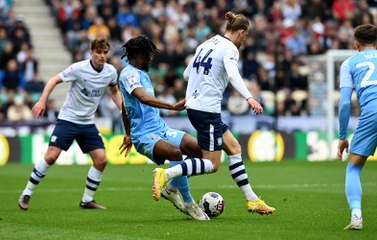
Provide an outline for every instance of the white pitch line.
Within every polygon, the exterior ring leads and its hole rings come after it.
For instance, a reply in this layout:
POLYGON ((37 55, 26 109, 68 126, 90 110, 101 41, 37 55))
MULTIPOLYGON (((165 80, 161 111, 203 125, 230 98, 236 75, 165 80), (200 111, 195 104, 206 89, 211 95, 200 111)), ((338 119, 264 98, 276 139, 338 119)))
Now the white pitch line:
MULTIPOLYGON (((252 185, 253 188, 264 189, 295 189, 300 188, 305 189, 328 188, 340 187, 344 187, 344 184, 332 183, 329 184, 325 183, 319 184, 313 183, 315 184, 310 184, 304 183, 306 184, 283 184, 279 185, 273 184, 262 184, 252 185)), ((98 191, 112 192, 116 192, 116 191, 120 192, 141 191, 146 191, 150 190, 150 187, 109 187, 105 188, 99 187, 98 191)), ((54 189, 36 189, 37 192, 53 193, 66 192, 82 192, 84 188, 56 188, 54 189)), ((229 184, 225 185, 220 185, 215 188, 222 189, 234 189, 239 188, 234 184, 229 184)), ((5 193, 3 194, 12 193, 20 193, 23 189, 13 190, 15 189, 9 190, 4 190, 0 189, 0 194, 5 193)), ((376 186, 377 183, 373 182, 365 182, 361 184, 364 186, 376 186)), ((194 185, 190 188, 194 190, 197 189, 208 189, 208 187, 197 187, 194 185)))

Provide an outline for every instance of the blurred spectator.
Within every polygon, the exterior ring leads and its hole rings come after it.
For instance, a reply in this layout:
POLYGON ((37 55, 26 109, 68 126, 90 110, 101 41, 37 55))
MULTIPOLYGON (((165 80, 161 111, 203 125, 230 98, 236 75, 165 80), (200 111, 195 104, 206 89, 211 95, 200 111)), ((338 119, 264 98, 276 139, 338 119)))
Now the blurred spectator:
POLYGON ((307 90, 308 88, 308 82, 307 77, 300 72, 300 63, 296 62, 291 63, 291 67, 288 73, 288 77, 290 85, 289 86, 291 90, 295 90, 298 89, 303 90, 307 90))
POLYGON ((13 59, 9 60, 6 66, 2 79, 0 79, 0 85, 5 92, 10 91, 15 91, 17 92, 23 90, 25 85, 25 80, 22 72, 19 68, 16 59, 13 59))
POLYGON ((13 2, 12 0, 3 0, 1 1, 0 2, 0 19, 6 19, 9 11, 12 8, 13 2))
POLYGON ((261 90, 265 90, 272 91, 274 87, 273 87, 272 83, 273 84, 269 76, 267 71, 266 70, 263 66, 260 66, 258 69, 257 82, 261 89, 261 90))
POLYGON ((195 29, 195 37, 198 41, 200 43, 204 41, 209 35, 211 32, 211 28, 207 25, 207 21, 205 20, 199 20, 199 21, 195 29))
POLYGON ((231 94, 228 99, 227 104, 227 109, 231 115, 243 115, 248 113, 250 108, 249 109, 249 104, 246 102, 244 97, 242 97, 238 91, 234 89, 232 89, 231 94))
POLYGON ((136 27, 139 25, 135 14, 133 12, 132 13, 130 8, 127 4, 123 4, 125 5, 119 6, 120 10, 119 14, 117 16, 117 24, 121 26, 122 28, 126 26, 131 26, 136 27))
POLYGON ((0 56, 0 70, 5 70, 6 67, 8 63, 11 59, 15 59, 16 57, 16 55, 13 49, 14 49, 14 46, 12 42, 8 41, 6 42, 4 47, 3 52, 0 56))
POLYGON ((359 0, 358 2, 357 0, 356 11, 353 20, 353 27, 355 27, 364 24, 374 24, 374 18, 370 8, 369 9, 368 2, 365 0, 359 0))
POLYGON ((310 0, 305 4, 303 6, 302 13, 302 17, 310 20, 314 20, 314 19, 319 17, 321 21, 323 21, 327 18, 326 14, 328 13, 326 11, 327 7, 323 0, 310 0))
POLYGON ((174 81, 173 90, 173 94, 175 98, 177 101, 181 100, 185 98, 186 90, 186 80, 185 82, 182 78, 178 78, 174 81))
POLYGON ((7 31, 5 27, 0 25, 0 56, 2 56, 4 52, 5 47, 9 41, 7 31))
POLYGON ((301 33, 301 31, 300 33, 294 24, 292 27, 292 35, 287 38, 285 43, 285 47, 289 50, 290 50, 293 56, 303 55, 307 53, 307 48, 305 39, 301 33))
POLYGON ((118 42, 122 42, 122 30, 119 25, 117 25, 115 17, 110 17, 107 22, 110 34, 110 37, 111 41, 116 43, 118 42))
POLYGON ((98 15, 106 22, 108 22, 109 19, 114 17, 117 13, 117 7, 114 0, 103 0, 98 4, 97 9, 98 15))
POLYGON ((341 22, 347 19, 352 19, 355 11, 355 7, 352 0, 335 0, 333 1, 332 10, 333 18, 341 22))
POLYGON ((33 49, 32 49, 29 47, 28 46, 25 50, 25 58, 22 62, 20 61, 19 60, 21 70, 24 74, 26 84, 33 81, 35 78, 35 76, 38 72, 38 60, 34 57, 33 53, 33 49))
MULTIPOLYGON (((172 88, 166 88, 160 93, 157 98, 166 102, 169 103, 173 104, 177 102, 177 100, 174 96, 172 92, 172 88)), ((162 116, 174 116, 178 115, 178 112, 174 110, 164 109, 160 109, 160 112, 162 116)))
POLYGON ((14 97, 14 101, 12 105, 10 105, 7 111, 7 116, 8 120, 13 121, 23 121, 32 119, 32 115, 31 110, 25 103, 24 101, 24 97, 21 95, 17 95, 15 96, 14 97))
POLYGON ((301 15, 302 11, 302 10, 301 6, 297 0, 283 0, 282 8, 281 9, 283 17, 284 21, 285 20, 289 19, 294 21, 298 20, 301 15))
POLYGON ((106 24, 105 26, 103 19, 100 17, 96 17, 93 24, 89 27, 88 32, 88 36, 89 40, 92 40, 100 36, 105 36, 103 37, 109 38, 110 36, 110 30, 106 24))
POLYGON ((15 24, 10 30, 9 34, 9 38, 12 42, 14 46, 13 50, 15 55, 16 54, 21 50, 21 45, 25 42, 31 45, 31 40, 29 31, 25 25, 23 17, 19 16, 18 16, 16 20, 15 24))
POLYGON ((37 71, 33 76, 33 78, 31 81, 27 81, 25 84, 25 91, 32 93, 42 93, 43 90, 45 86, 45 83, 43 79, 41 79, 40 75, 37 71))
POLYGON ((178 5, 175 6, 175 14, 171 15, 173 16, 168 16, 171 18, 179 32, 181 32, 186 28, 188 27, 190 20, 190 18, 188 14, 184 12, 184 8, 183 6, 178 4, 178 5))
POLYGON ((339 49, 348 49, 352 48, 354 37, 354 33, 352 24, 351 20, 350 20, 346 19, 348 20, 343 21, 339 28, 337 36, 337 38, 339 41, 339 49))
POLYGON ((48 99, 47 103, 46 104, 46 108, 43 114, 43 116, 51 122, 55 122, 58 116, 58 111, 57 111, 55 106, 54 101, 53 99, 48 99))
POLYGON ((242 70, 241 72, 243 76, 244 77, 249 80, 256 79, 257 77, 258 70, 260 66, 260 64, 256 59, 254 51, 250 50, 249 51, 245 51, 244 54, 245 56, 243 61, 242 62, 242 70))
POLYGON ((4 103, 0 102, 0 122, 5 120, 7 118, 6 115, 6 107, 4 103))

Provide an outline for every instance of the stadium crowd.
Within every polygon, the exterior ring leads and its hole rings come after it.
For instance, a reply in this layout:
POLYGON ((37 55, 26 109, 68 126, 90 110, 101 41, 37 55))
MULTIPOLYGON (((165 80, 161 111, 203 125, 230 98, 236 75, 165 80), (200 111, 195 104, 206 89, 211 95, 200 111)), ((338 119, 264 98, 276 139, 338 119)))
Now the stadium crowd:
MULTIPOLYGON (((111 38, 112 48, 110 61, 119 71, 124 67, 120 58, 122 44, 131 38, 143 34, 152 40, 160 50, 153 60, 150 74, 154 81, 157 96, 172 103, 184 97, 186 84, 182 77, 182 73, 189 59, 198 44, 217 33, 223 23, 226 11, 241 12, 252 20, 252 29, 244 46, 240 51, 240 70, 247 85, 254 97, 261 101, 265 109, 265 114, 284 116, 317 115, 324 114, 315 110, 315 102, 308 101, 311 94, 317 94, 320 100, 325 89, 319 87, 309 92, 311 82, 308 79, 308 64, 303 60, 306 56, 322 54, 331 49, 353 49, 353 28, 358 25, 368 23, 375 24, 374 0, 236 0, 230 1, 220 0, 52 0, 45 0, 49 6, 63 37, 65 46, 72 54, 72 62, 87 59, 89 55, 88 50, 90 41, 101 34, 111 38)), ((0 1, 0 120, 26 120, 31 118, 30 107, 38 98, 45 84, 38 74, 38 60, 33 55, 32 37, 22 17, 18 17, 12 6, 12 1, 0 1)), ((243 115, 252 113, 243 98, 230 87, 226 92, 222 107, 232 115, 243 115)), ((112 117, 117 109, 111 105, 111 97, 104 97, 98 115, 112 117)), ((46 111, 46 115, 53 119, 57 115, 52 101, 50 105, 52 111, 46 111)), ((162 115, 169 116, 184 115, 184 112, 162 111, 162 115)))

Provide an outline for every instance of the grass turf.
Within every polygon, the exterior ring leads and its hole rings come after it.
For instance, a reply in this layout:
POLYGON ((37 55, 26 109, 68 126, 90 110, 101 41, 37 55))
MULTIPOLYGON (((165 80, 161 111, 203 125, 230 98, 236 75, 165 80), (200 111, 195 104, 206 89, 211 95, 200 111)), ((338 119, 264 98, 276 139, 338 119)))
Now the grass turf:
POLYGON ((222 215, 208 222, 195 221, 176 210, 171 203, 163 199, 158 202, 153 201, 151 189, 152 185, 152 171, 155 165, 123 165, 119 166, 109 165, 104 174, 103 180, 95 198, 101 204, 106 206, 108 210, 83 210, 78 207, 84 187, 86 175, 90 166, 53 166, 36 190, 30 202, 29 211, 18 210, 17 200, 28 179, 33 165, 10 164, 0 168, 0 239, 101 239, 125 239, 129 240, 166 239, 235 239, 259 239, 375 239, 377 228, 376 188, 377 184, 377 162, 368 162, 362 173, 363 193, 363 209, 364 229, 360 231, 344 231, 343 227, 349 223, 349 212, 344 193, 344 178, 346 163, 332 162, 318 162, 314 163, 304 162, 285 161, 278 163, 245 163, 254 191, 271 205, 277 208, 277 212, 272 215, 264 216, 248 213, 243 195, 232 180, 224 163, 216 174, 190 178, 191 190, 194 197, 198 200, 203 193, 210 191, 217 191, 225 198, 225 210, 222 215))

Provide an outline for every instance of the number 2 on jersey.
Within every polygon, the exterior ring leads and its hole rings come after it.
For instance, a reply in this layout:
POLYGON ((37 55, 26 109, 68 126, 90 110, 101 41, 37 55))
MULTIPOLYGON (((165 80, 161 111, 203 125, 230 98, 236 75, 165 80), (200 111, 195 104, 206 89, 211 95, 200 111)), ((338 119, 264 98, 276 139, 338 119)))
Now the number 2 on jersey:
POLYGON ((202 67, 204 68, 203 73, 204 75, 208 75, 210 70, 212 66, 211 61, 212 63, 212 58, 208 56, 213 52, 213 49, 210 49, 203 57, 202 54, 202 50, 204 49, 201 49, 198 54, 194 61, 193 66, 193 68, 196 68, 198 74, 199 70, 199 68, 202 67))
POLYGON ((375 65, 370 61, 366 61, 368 62, 363 62, 356 64, 356 68, 366 67, 367 65, 368 69, 365 75, 362 79, 361 84, 360 86, 363 87, 374 84, 377 84, 377 80, 370 80, 371 77, 375 71, 375 65))

